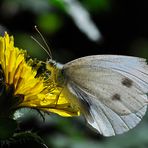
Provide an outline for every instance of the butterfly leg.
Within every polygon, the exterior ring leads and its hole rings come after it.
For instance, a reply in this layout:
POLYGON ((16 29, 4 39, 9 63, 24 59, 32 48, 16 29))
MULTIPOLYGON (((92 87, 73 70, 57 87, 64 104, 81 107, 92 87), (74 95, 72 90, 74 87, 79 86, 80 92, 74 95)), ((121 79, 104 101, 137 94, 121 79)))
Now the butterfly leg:
POLYGON ((56 95, 55 102, 55 108, 57 106, 59 99, 60 96, 63 90, 63 88, 62 88, 59 93, 59 94, 56 95))

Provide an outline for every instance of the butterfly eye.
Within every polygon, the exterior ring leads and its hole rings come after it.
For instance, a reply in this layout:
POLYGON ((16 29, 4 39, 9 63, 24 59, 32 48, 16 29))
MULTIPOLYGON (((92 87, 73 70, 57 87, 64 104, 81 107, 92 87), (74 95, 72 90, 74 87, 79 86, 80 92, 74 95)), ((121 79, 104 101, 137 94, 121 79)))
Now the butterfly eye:
POLYGON ((49 61, 47 61, 48 65, 50 65, 52 67, 56 67, 56 63, 57 65, 56 61, 49 59, 49 61))

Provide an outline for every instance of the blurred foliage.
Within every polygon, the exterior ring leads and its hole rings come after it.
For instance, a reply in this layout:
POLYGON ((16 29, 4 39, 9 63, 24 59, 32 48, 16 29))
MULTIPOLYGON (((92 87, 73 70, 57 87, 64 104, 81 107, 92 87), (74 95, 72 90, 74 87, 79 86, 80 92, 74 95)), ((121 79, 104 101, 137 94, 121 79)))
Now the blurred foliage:
MULTIPOLYGON (((31 35, 18 33, 17 34, 15 38, 15 45, 23 49, 26 49, 27 50, 29 55, 30 55, 34 58, 37 58, 44 61, 48 58, 48 55, 44 51, 31 37, 31 35)), ((37 39, 41 42, 41 39, 37 39)))
POLYGON ((44 123, 40 115, 36 111, 32 110, 23 109, 19 112, 23 113, 23 117, 22 115, 19 119, 19 121, 23 123, 19 125, 21 126, 20 127, 25 130, 29 128, 25 125, 28 125, 24 122, 29 121, 29 127, 33 132, 37 130, 38 128, 38 134, 41 135, 47 145, 49 145, 54 148, 79 148, 83 147, 88 148, 131 148, 146 148, 148 145, 148 135, 147 137, 148 129, 148 125, 147 127, 148 119, 148 115, 144 117, 143 121, 135 128, 124 134, 115 136, 113 137, 103 137, 92 131, 89 127, 85 125, 85 123, 83 119, 79 117, 77 118, 63 118, 56 115, 53 115, 49 116, 48 114, 44 114, 45 119, 44 123))
POLYGON ((10 138, 13 134, 17 127, 17 124, 15 120, 7 118, 0 118, 0 139, 5 139, 10 138))
POLYGON ((96 12, 97 13, 99 11, 107 11, 111 9, 111 2, 108 0, 82 0, 83 3, 86 8, 91 12, 96 12))
POLYGON ((50 32, 50 34, 53 33, 55 33, 61 28, 62 24, 62 19, 57 15, 53 13, 52 15, 52 13, 48 14, 50 13, 46 13, 41 15, 38 17, 37 23, 44 32, 50 32))
MULTIPOLYGON (((53 59, 63 63, 82 56, 93 54, 118 54, 133 55, 148 58, 148 24, 146 19, 148 11, 146 1, 129 1, 123 0, 119 1, 115 0, 82 0, 76 1, 90 16, 92 24, 96 25, 102 36, 102 40, 93 42, 81 29, 77 26, 74 19, 67 10, 68 5, 64 2, 67 0, 0 0, 0 31, 3 35, 3 31, 7 30, 10 34, 14 35, 16 46, 28 50, 29 54, 40 59, 45 61, 48 57, 41 47, 32 40, 30 36, 33 36, 43 44, 43 42, 34 29, 34 25, 37 25, 39 29, 47 41, 53 53, 53 59)), ((23 116, 18 119, 20 125, 20 129, 22 132, 27 131, 31 131, 39 135, 46 143, 49 147, 58 148, 79 148, 83 147, 88 148, 144 148, 148 147, 148 116, 147 114, 140 124, 132 130, 122 135, 106 138, 94 132, 85 125, 85 121, 80 118, 64 118, 54 115, 49 115, 42 113, 45 117, 45 123, 37 111, 29 110, 22 110, 23 116)), ((84 28, 85 23, 81 23, 80 27, 84 28)))

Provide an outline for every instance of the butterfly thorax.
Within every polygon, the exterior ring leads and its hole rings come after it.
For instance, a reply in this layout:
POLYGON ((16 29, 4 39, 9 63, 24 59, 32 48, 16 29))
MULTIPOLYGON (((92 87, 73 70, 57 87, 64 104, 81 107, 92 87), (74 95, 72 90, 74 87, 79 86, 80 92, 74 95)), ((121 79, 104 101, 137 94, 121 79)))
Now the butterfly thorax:
POLYGON ((49 60, 48 62, 47 60, 46 69, 50 71, 50 76, 53 81, 58 85, 63 86, 65 81, 64 74, 63 76, 62 71, 63 65, 62 64, 55 62, 57 61, 49 60))

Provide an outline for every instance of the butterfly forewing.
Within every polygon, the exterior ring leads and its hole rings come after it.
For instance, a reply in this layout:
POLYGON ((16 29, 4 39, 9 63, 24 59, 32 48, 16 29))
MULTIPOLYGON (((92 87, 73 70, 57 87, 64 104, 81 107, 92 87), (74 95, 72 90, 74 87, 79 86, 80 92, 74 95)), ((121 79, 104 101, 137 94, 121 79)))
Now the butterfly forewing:
POLYGON ((135 126, 141 119, 135 114, 142 110, 142 117, 145 113, 145 106, 147 102, 147 97, 146 93, 148 92, 148 67, 144 59, 135 57, 110 55, 98 55, 96 56, 90 56, 77 59, 69 63, 65 64, 63 70, 64 74, 67 79, 68 86, 70 89, 78 98, 88 102, 90 105, 89 111, 91 116, 94 121, 91 123, 87 120, 87 116, 85 116, 88 123, 98 130, 101 133, 108 136, 116 134, 122 133, 135 126), (116 126, 122 128, 117 132, 118 127, 115 131, 112 130, 115 129, 110 127, 112 124, 116 126), (108 129, 112 129, 109 133, 104 131, 108 129), (112 119, 109 118, 113 115, 112 119), (111 123, 109 127, 108 123, 111 123), (130 123, 133 121, 135 123, 130 123))

